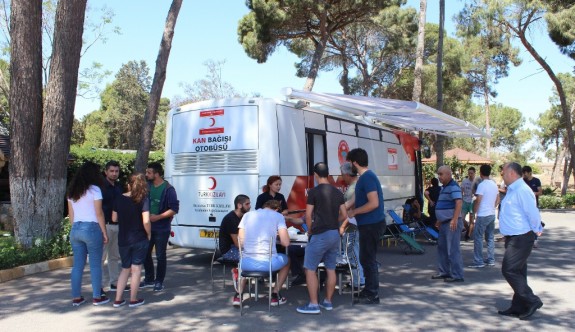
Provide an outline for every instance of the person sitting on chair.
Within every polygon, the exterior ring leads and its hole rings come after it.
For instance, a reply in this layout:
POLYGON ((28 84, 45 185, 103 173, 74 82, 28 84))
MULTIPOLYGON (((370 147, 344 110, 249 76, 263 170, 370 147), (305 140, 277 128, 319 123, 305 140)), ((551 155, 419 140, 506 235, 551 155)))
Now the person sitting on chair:
MULTIPOLYGON (((250 271, 269 271, 270 265, 268 253, 270 245, 269 241, 273 238, 274 242, 271 246, 271 267, 272 271, 279 271, 275 286, 272 293, 271 306, 277 306, 287 302, 286 298, 280 294, 280 290, 286 279, 289 271, 289 261, 287 255, 277 252, 275 243, 276 235, 279 237, 281 245, 285 247, 290 246, 290 240, 283 215, 278 212, 280 208, 280 203, 275 200, 269 200, 263 204, 263 208, 255 211, 247 212, 243 217, 238 227, 239 228, 238 237, 243 248, 242 255, 241 270, 250 271)), ((243 281, 239 291, 245 287, 245 283, 243 281)))
MULTIPOLYGON (((251 204, 248 196, 241 194, 234 198, 234 210, 230 211, 222 220, 219 230, 219 248, 222 259, 226 261, 239 262, 238 237, 238 226, 244 214, 250 210, 251 204)), ((232 270, 234 284, 236 291, 232 301, 234 306, 239 306, 240 304, 239 294, 237 291, 237 269, 235 266, 232 270)))

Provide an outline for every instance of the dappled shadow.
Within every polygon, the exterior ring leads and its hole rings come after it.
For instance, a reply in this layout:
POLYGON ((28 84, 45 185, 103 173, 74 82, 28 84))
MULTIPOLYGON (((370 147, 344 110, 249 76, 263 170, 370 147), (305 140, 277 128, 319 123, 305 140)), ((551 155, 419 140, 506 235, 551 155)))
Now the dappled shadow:
MULTIPOLYGON (((573 280, 575 269, 572 240, 575 236, 575 225, 568 222, 575 214, 562 214, 557 222, 549 215, 544 218, 547 224, 544 236, 539 239, 539 248, 534 250, 529 261, 529 283, 545 304, 528 322, 498 315, 497 310, 506 309, 510 304, 512 291, 501 275, 501 260, 504 250, 502 241, 496 243, 496 267, 480 269, 465 269, 465 283, 451 284, 429 279, 436 271, 436 247, 419 240, 427 251, 421 255, 405 255, 401 246, 379 247, 378 258, 380 264, 380 295, 382 303, 376 306, 350 305, 350 293, 334 294, 334 310, 317 316, 298 314, 295 309, 308 301, 307 288, 301 285, 283 291, 289 302, 268 312, 268 300, 263 286, 260 301, 246 300, 242 318, 238 309, 231 306, 233 291, 229 270, 226 288, 222 287, 220 266, 214 270, 216 281, 212 288, 209 269, 211 253, 204 250, 170 249, 166 287, 163 292, 154 292, 150 289, 141 290, 139 296, 146 299, 146 304, 138 308, 114 308, 109 304, 98 308, 88 304, 91 300, 88 271, 84 273, 83 294, 89 302, 75 309, 70 304, 70 268, 37 274, 2 284, 2 300, 0 304, 0 325, 3 330, 30 330, 42 326, 49 330, 75 330, 79 329, 110 330, 129 329, 192 331, 196 330, 241 331, 343 330, 415 331, 420 330, 482 330, 486 331, 515 330, 571 330, 575 328, 572 318, 575 306, 573 280)), ((462 242, 462 251, 465 266, 472 263, 473 242, 462 242)))

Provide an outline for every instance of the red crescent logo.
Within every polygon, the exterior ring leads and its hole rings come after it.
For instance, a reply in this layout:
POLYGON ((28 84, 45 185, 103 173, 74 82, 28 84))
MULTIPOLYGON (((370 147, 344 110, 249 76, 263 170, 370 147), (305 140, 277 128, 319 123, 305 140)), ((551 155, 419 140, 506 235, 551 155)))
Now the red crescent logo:
POLYGON ((213 177, 209 177, 209 178, 212 182, 213 183, 211 187, 208 187, 209 190, 214 190, 216 188, 217 184, 217 182, 215 178, 213 177))
POLYGON ((215 118, 211 117, 213 118, 210 118, 211 122, 210 127, 213 127, 214 126, 216 122, 215 118))

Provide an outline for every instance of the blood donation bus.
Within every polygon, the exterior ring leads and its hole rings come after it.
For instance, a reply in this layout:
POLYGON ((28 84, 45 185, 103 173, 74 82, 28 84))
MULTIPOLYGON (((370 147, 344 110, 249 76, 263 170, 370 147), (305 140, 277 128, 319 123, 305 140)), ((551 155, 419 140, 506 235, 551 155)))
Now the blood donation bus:
POLYGON ((347 152, 358 147, 365 149, 369 157, 369 168, 377 174, 382 186, 386 210, 403 204, 406 198, 422 194, 420 141, 414 132, 421 131, 447 135, 485 136, 478 128, 419 103, 376 98, 307 92, 287 88, 283 90, 286 99, 254 98, 211 100, 187 104, 168 113, 165 159, 165 178, 176 188, 180 202, 180 211, 173 219, 171 243, 184 247, 212 249, 222 218, 233 209, 233 200, 239 193, 250 196, 253 207, 269 176, 278 175, 282 178, 281 192, 286 197, 288 208, 297 218, 305 208, 307 191, 314 186, 313 165, 321 161, 328 163, 331 182, 342 190, 347 189, 340 176, 340 166, 346 159, 347 152))

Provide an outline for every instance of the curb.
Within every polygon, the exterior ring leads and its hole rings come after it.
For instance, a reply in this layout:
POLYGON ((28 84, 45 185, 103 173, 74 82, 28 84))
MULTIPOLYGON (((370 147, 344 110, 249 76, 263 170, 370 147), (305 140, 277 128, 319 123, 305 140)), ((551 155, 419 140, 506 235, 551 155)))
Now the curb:
POLYGON ((52 260, 16 267, 9 269, 4 270, 0 270, 0 283, 30 275, 62 268, 67 268, 73 266, 73 256, 66 257, 52 260))

